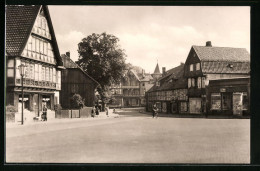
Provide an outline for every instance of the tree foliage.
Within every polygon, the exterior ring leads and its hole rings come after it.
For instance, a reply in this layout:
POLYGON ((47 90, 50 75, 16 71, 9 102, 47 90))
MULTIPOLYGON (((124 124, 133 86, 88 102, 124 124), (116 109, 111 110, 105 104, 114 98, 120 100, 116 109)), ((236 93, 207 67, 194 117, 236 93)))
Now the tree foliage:
POLYGON ((83 68, 87 73, 100 83, 101 87, 103 88, 112 84, 113 83, 119 82, 122 75, 122 72, 125 68, 125 58, 126 56, 123 49, 121 49, 118 43, 119 39, 113 35, 104 33, 98 34, 93 33, 87 37, 82 39, 82 40, 78 45, 79 61, 78 59, 77 64, 83 68))
POLYGON ((98 34, 93 33, 93 34, 86 37, 82 39, 82 41, 78 45, 79 60, 76 63, 85 71, 92 77, 99 82, 100 86, 98 89, 98 91, 101 96, 101 100, 104 101, 106 97, 106 92, 109 86, 113 83, 118 83, 122 76, 123 71, 126 66, 125 61, 126 55, 123 49, 118 45, 119 39, 113 35, 108 34, 104 33, 98 34))
POLYGON ((79 109, 77 108, 82 108, 84 105, 84 99, 82 99, 82 98, 79 94, 75 94, 71 97, 70 101, 71 99, 71 107, 74 108, 79 109))

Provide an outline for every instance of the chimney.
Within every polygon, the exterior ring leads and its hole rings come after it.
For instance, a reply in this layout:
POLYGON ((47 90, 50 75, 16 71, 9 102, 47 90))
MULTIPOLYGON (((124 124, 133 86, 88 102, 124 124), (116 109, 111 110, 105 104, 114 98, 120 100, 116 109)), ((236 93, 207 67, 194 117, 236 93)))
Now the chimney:
POLYGON ((206 44, 207 47, 212 47, 211 41, 207 41, 206 44))
POLYGON ((162 74, 165 75, 166 71, 166 67, 162 67, 162 74))
POLYGON ((70 52, 66 52, 66 57, 67 55, 70 59, 70 52))

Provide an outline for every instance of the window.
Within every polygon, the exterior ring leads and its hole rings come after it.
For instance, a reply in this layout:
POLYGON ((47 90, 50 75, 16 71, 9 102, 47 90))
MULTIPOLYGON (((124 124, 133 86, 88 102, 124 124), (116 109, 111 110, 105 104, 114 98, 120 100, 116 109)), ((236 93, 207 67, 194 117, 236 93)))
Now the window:
POLYGON ((194 87, 195 87, 195 78, 190 79, 192 80, 191 86, 194 87))
POLYGON ((201 77, 198 77, 197 84, 198 88, 201 88, 201 77))
POLYGON ((44 82, 45 78, 45 67, 42 67, 42 79, 44 82))
POLYGON ((53 69, 51 68, 50 67, 49 77, 49 81, 52 82, 53 78, 52 77, 53 73, 53 69))
POLYGON ((56 68, 53 68, 53 82, 56 83, 56 68))
POLYGON ((46 75, 45 78, 46 81, 49 81, 49 67, 44 68, 46 69, 45 74, 46 75))
POLYGON ((30 78, 33 79, 34 79, 34 64, 30 64, 30 78))
POLYGON ((190 64, 190 71, 193 71, 193 64, 190 64))
POLYGON ((160 86, 160 82, 158 80, 156 83, 156 86, 160 86))
POLYGON ((38 64, 35 64, 35 81, 38 81, 39 79, 39 75, 38 64))
POLYGON ((205 77, 202 77, 202 81, 201 86, 203 88, 205 88, 205 77))
POLYGON ((221 110, 221 97, 220 93, 212 93, 211 96, 211 110, 221 110))
POLYGON ((196 70, 200 70, 200 63, 196 63, 196 70))
POLYGON ((191 86, 191 78, 188 78, 188 88, 192 87, 191 86))

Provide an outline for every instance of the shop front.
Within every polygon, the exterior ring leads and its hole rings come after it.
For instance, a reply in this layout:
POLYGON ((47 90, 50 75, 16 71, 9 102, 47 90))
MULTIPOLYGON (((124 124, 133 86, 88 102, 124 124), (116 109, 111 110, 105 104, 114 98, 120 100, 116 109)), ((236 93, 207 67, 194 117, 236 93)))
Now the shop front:
POLYGON ((249 82, 249 78, 241 78, 237 79, 219 80, 214 80, 214 82, 210 82, 208 89, 208 97, 207 97, 209 102, 208 107, 209 111, 207 112, 210 114, 216 114, 233 115, 237 115, 241 116, 244 115, 249 114, 249 105, 250 107, 249 100, 249 88, 250 90, 249 82))

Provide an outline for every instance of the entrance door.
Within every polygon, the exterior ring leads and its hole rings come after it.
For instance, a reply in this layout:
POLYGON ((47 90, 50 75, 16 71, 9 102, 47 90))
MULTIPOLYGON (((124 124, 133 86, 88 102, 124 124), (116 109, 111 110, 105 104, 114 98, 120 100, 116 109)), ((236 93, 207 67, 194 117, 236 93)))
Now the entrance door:
POLYGON ((38 94, 34 94, 33 99, 33 108, 35 112, 35 116, 39 116, 39 95, 38 94))
POLYGON ((222 110, 224 110, 231 111, 232 109, 232 93, 222 93, 222 110))
POLYGON ((190 113, 199 113, 197 114, 201 113, 201 98, 190 98, 189 101, 189 105, 190 113))

